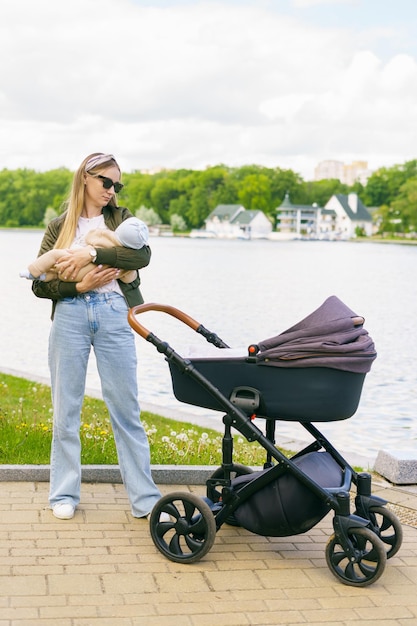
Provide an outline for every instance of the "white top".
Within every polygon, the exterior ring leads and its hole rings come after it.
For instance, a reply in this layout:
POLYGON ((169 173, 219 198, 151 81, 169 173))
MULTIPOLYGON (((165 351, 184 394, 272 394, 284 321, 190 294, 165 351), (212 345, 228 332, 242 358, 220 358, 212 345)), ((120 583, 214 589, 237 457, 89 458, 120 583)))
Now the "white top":
MULTIPOLYGON (((70 248, 86 247, 85 237, 90 230, 100 229, 109 230, 105 223, 103 213, 93 218, 88 218, 80 217, 78 221, 75 237, 73 242, 70 248)), ((107 284, 94 290, 96 293, 103 293, 116 292, 123 296, 123 294, 117 280, 113 280, 107 284)))

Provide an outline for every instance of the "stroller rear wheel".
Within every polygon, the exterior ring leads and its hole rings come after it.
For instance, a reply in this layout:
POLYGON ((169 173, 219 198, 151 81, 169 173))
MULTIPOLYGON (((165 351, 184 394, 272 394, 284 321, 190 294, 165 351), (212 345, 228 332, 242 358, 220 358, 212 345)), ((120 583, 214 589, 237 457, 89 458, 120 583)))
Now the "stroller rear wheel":
POLYGON ((401 547, 403 535, 402 527, 400 522, 395 514, 384 506, 377 506, 369 508, 369 519, 372 525, 372 528, 385 545, 388 559, 394 556, 401 547))
POLYGON ((175 492, 162 497, 153 508, 150 520, 150 529, 152 540, 159 551, 166 557, 172 561, 180 563, 192 563, 202 558, 211 548, 214 543, 216 532, 216 525, 214 516, 209 506, 202 498, 190 493, 175 492), (158 521, 162 512, 169 514, 171 521, 158 521))
POLYGON ((369 585, 375 582, 382 574, 384 570, 387 558, 385 547, 380 538, 368 528, 364 527, 352 528, 348 530, 348 537, 354 549, 354 556, 349 556, 345 551, 335 533, 331 536, 326 547, 326 561, 329 568, 336 578, 337 578, 347 585, 361 587, 369 585))

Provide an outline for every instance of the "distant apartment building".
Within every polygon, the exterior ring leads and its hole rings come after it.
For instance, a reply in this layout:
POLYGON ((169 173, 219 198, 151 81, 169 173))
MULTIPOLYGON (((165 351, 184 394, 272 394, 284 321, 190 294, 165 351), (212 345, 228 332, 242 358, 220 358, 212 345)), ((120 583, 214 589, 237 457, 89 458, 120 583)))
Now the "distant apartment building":
POLYGON ((351 186, 356 182, 366 185, 366 183, 372 172, 368 167, 368 163, 365 161, 354 161, 350 164, 346 164, 340 161, 334 160, 324 160, 317 165, 314 172, 314 180, 318 181, 326 179, 337 179, 344 184, 351 186))
POLYGON ((319 163, 316 167, 314 171, 314 180, 318 181, 320 180, 333 179, 337 179, 341 181, 344 176, 344 163, 340 161, 332 160, 324 160, 319 163))

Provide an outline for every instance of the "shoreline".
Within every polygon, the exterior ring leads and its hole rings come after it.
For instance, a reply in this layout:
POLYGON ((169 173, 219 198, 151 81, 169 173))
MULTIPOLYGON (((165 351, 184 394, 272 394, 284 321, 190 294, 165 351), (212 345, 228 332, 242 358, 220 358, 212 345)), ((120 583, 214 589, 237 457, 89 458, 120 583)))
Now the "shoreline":
MULTIPOLYGON (((404 238, 361 237, 344 240, 308 239, 297 238, 281 240, 273 238, 269 239, 268 238, 264 239, 272 242, 279 243, 283 242, 287 243, 304 241, 305 242, 317 242, 315 241, 334 243, 375 243, 388 244, 411 245, 417 245, 417 238, 410 239, 404 238)), ((22 227, 8 227, 0 225, 0 230, 4 231, 23 232, 37 232, 44 233, 46 229, 34 226, 22 227)), ((190 236, 190 232, 184 233, 173 233, 170 236, 178 238, 187 238, 194 239, 190 236)), ((209 238, 221 241, 235 240, 239 238, 233 238, 211 237, 209 238)), ((163 238, 167 236, 163 234, 158 235, 150 233, 150 238, 163 238)), ((255 237, 252 241, 259 241, 255 237)))
MULTIPOLYGON (((222 433, 223 429, 222 421, 218 418, 188 413, 184 414, 179 410, 151 403, 144 402, 140 402, 141 411, 155 414, 165 418, 192 424, 212 429, 222 433)), ((372 471, 376 458, 364 456, 351 451, 343 452, 339 451, 352 466, 359 466, 365 471, 372 471)), ((41 376, 34 375, 8 368, 0 368, 0 372, 4 374, 31 381, 50 387, 49 379, 41 376)), ((310 444, 310 442, 292 438, 282 438, 279 442, 279 446, 288 450, 298 450, 310 444)), ((86 388, 85 395, 96 399, 103 400, 101 392, 98 389, 86 388)), ((167 465, 166 468, 171 468, 198 467, 192 466, 167 465)), ((116 466, 93 466, 96 468, 101 467, 105 468, 118 467, 116 466)), ((0 481, 2 480, 1 475, 2 467, 0 463, 0 481)), ((13 466, 21 468, 29 467, 31 466, 13 466)), ((163 466, 156 466, 159 468, 163 466)))

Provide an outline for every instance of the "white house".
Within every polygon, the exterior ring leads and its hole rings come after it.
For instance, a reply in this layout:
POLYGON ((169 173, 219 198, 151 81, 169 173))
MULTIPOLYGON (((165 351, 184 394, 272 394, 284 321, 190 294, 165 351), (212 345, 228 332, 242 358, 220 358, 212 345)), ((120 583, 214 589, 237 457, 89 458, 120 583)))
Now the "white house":
POLYGON ((321 221, 321 233, 334 233, 339 239, 350 239, 356 236, 358 230, 367 236, 371 236, 373 231, 371 215, 361 201, 356 193, 350 193, 346 195, 342 194, 336 194, 331 197, 324 207, 325 212, 321 221))
POLYGON ((266 238, 272 231, 272 223, 262 211, 254 210, 247 210, 241 205, 218 205, 209 215, 205 221, 207 232, 213 233, 220 238, 242 238, 247 239, 266 238))
POLYGON ((323 208, 316 204, 310 205, 298 205, 291 202, 287 193, 282 203, 277 209, 277 231, 282 238, 341 239, 350 239, 357 235, 358 230, 367 236, 372 235, 372 217, 355 193, 346 194, 334 194, 323 208))

